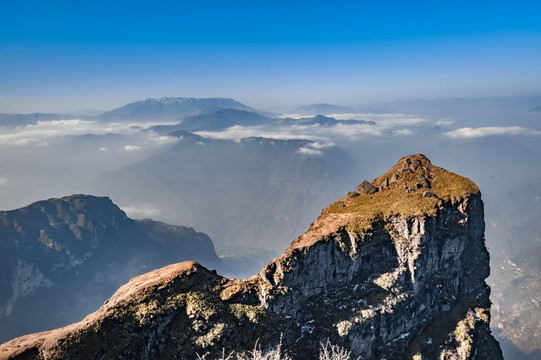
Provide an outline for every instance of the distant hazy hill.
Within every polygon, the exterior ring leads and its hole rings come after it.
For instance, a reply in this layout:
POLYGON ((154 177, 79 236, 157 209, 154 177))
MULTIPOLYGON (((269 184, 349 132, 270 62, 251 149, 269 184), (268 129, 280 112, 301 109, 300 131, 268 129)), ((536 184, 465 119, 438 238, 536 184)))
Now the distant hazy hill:
POLYGON ((354 120, 338 120, 332 117, 322 115, 318 115, 311 117, 297 119, 287 118, 271 118, 252 112, 233 109, 223 109, 190 117, 174 125, 159 125, 151 127, 150 130, 160 134, 169 134, 175 131, 220 131, 236 125, 245 126, 272 125, 309 125, 332 126, 339 124, 365 124, 374 125, 374 121, 354 120))
POLYGON ((362 124, 375 125, 375 121, 355 120, 338 120, 332 117, 321 115, 317 115, 313 117, 302 118, 298 119, 287 118, 283 119, 279 119, 279 123, 283 125, 313 125, 330 126, 334 126, 338 124, 346 124, 353 125, 362 124))
POLYGON ((83 195, 74 195, 69 197, 39 201, 21 209, 0 212, 0 342, 21 334, 60 326, 81 318, 89 311, 95 310, 111 295, 116 288, 131 277, 164 265, 184 260, 198 260, 215 269, 220 264, 209 236, 187 227, 170 225, 150 220, 135 221, 131 219, 108 198, 83 195))
POLYGON ((151 121, 170 121, 179 120, 220 109, 233 109, 249 111, 254 111, 254 109, 232 99, 226 98, 175 98, 165 97, 160 99, 148 99, 131 103, 121 107, 104 113, 97 118, 103 120, 129 120, 134 121, 138 120, 151 121))
POLYGON ((541 245, 541 223, 538 221, 541 216, 541 180, 510 189, 494 200, 494 204, 487 211, 487 236, 490 240, 492 245, 500 251, 493 253, 497 257, 511 257, 527 249, 541 245), (520 238, 520 242, 509 241, 514 238, 520 238))
POLYGON ((497 258, 492 261, 492 273, 490 279, 490 283, 493 288, 491 297, 493 304, 492 324, 495 333, 500 340, 507 358, 517 360, 532 360, 541 358, 541 315, 539 299, 541 299, 541 243, 516 254, 509 259, 497 258))
POLYGON ((313 104, 305 106, 301 106, 294 109, 293 112, 299 114, 316 115, 320 114, 323 115, 345 113, 353 113, 356 111, 352 108, 338 105, 328 104, 322 103, 324 104, 313 104))
POLYGON ((339 146, 325 146, 305 140, 280 140, 261 138, 250 138, 239 141, 206 139, 186 132, 174 133, 183 140, 165 152, 115 171, 106 173, 100 179, 98 191, 110 194, 122 204, 137 208, 151 207, 161 211, 160 219, 175 222, 188 223, 209 234, 217 246, 262 247, 278 250, 284 247, 291 238, 303 232, 322 206, 327 205, 336 195, 343 195, 346 191, 353 161, 339 146))
POLYGON ((248 126, 253 126, 271 123, 273 119, 260 115, 254 112, 229 108, 230 109, 222 109, 189 117, 175 125, 160 125, 152 127, 149 129, 161 134, 168 134, 172 132, 180 130, 189 131, 199 131, 203 130, 210 131, 220 131, 235 125, 248 126))
POLYGON ((529 359, 527 360, 539 359, 541 355, 541 308, 541 281, 541 225, 539 221, 541 214, 541 180, 533 183, 511 189, 498 199, 487 213, 487 239, 493 246, 492 268, 492 273, 489 279, 492 289, 492 299, 494 303, 493 318, 493 326, 498 337, 502 339, 501 344, 508 358, 518 360, 529 359))
POLYGON ((466 126, 501 126, 508 126, 511 118, 513 124, 520 124, 523 126, 537 127, 539 123, 539 118, 535 110, 541 103, 541 95, 531 95, 529 96, 499 97, 479 98, 444 98, 428 100, 419 99, 415 100, 401 100, 377 104, 372 105, 377 108, 388 109, 393 109, 397 112, 429 117, 436 119, 454 119, 455 125, 466 126))

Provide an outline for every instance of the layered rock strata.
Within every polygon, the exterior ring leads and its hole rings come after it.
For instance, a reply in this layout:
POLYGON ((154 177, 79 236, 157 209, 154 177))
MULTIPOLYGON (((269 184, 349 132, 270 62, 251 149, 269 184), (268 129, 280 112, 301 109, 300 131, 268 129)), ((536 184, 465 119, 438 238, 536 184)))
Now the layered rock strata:
POLYGON ((193 262, 175 264, 132 279, 95 313, 80 322, 62 329, 18 338, 0 347, 0 356, 4 358, 123 358, 146 359, 164 358, 191 359, 204 354, 209 358, 220 358, 223 351, 241 354, 253 349, 256 342, 264 346, 273 346, 282 338, 282 348, 294 359, 315 359, 321 343, 331 342, 350 349, 354 358, 377 359, 502 359, 499 346, 490 333, 490 290, 484 280, 489 274, 489 255, 485 246, 483 206, 479 189, 469 180, 433 165, 424 155, 417 154, 403 158, 385 174, 360 187, 363 193, 353 192, 326 208, 305 234, 296 239, 282 256, 273 260, 257 275, 246 280, 226 279, 193 262))

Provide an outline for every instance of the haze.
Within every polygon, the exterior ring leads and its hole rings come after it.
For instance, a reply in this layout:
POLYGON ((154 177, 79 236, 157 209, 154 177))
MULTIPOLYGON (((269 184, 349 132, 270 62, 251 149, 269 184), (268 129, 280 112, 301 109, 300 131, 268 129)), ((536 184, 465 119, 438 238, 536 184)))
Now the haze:
POLYGON ((541 311, 538 306, 541 246, 541 67, 541 5, 532 1, 418 1, 261 2, 95 1, 0 1, 0 210, 18 209, 38 200, 79 193, 108 196, 133 219, 147 218, 191 227, 210 236, 224 265, 224 275, 243 277, 258 272, 264 263, 284 249, 314 221, 323 207, 354 189, 363 179, 372 180, 405 154, 424 153, 433 163, 470 178, 478 184, 485 200, 487 245, 491 251, 493 328, 504 349, 505 359, 535 359, 541 352, 541 311))

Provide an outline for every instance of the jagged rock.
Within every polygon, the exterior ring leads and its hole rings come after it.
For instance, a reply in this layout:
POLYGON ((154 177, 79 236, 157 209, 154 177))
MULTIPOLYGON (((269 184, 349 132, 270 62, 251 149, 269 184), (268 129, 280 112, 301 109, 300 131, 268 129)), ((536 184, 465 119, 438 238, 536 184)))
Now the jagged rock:
POLYGON ((422 165, 420 160, 418 159, 414 159, 410 162, 410 166, 414 171, 418 169, 418 167, 422 165))
POLYGON ((418 154, 403 158, 387 173, 374 180, 372 184, 379 187, 401 169, 419 163, 379 192, 340 199, 326 208, 305 234, 296 239, 284 253, 264 267, 258 275, 245 280, 225 279, 193 262, 172 265, 135 278, 121 288, 103 307, 80 322, 62 329, 22 337, 0 346, 0 357, 9 358, 42 357, 46 359, 73 358, 162 358, 195 359, 198 354, 209 353, 208 358, 220 358, 223 349, 242 354, 252 349, 255 343, 274 346, 282 336, 282 347, 295 359, 316 359, 320 342, 330 341, 350 349, 354 358, 373 359, 502 359, 501 350, 490 332, 490 289, 484 281, 489 274, 489 255, 484 243, 484 224, 483 205, 478 187, 469 180, 432 165, 425 156, 418 154), (419 191, 407 192, 421 173, 431 180, 432 197, 426 197, 419 191))
POLYGON ((365 180, 355 188, 360 192, 358 193, 367 194, 372 194, 376 192, 377 192, 377 188, 372 184, 366 180, 365 180))
POLYGON ((430 188, 430 184, 428 180, 421 174, 419 176, 419 181, 420 181, 422 186, 429 188, 430 188))
POLYGON ((354 198, 360 195, 360 193, 356 191, 348 191, 346 195, 347 197, 351 197, 354 198))

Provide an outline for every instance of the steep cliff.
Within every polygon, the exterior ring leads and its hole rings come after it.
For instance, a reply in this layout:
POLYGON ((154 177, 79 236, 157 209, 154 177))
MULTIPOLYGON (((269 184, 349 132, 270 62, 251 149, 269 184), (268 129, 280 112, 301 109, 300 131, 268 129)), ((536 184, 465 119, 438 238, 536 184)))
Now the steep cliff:
POLYGON ((65 197, 39 201, 20 209, 0 212, 0 342, 6 341, 20 335, 66 325, 79 320, 90 312, 94 311, 122 285, 132 277, 169 264, 187 260, 197 260, 208 266, 218 267, 220 263, 209 236, 187 227, 170 225, 146 219, 137 221, 130 218, 108 198, 85 195, 73 195, 65 197))
POLYGON ((80 322, 58 330, 18 338, 0 347, 0 356, 7 358, 133 358, 142 359, 165 358, 194 359, 199 354, 209 353, 208 358, 220 357, 223 349, 241 354, 253 348, 255 343, 274 345, 282 338, 282 347, 295 359, 316 359, 320 343, 328 341, 351 349, 353 356, 365 359, 501 359, 501 352, 489 329, 490 312, 489 289, 484 280, 489 274, 489 258, 484 242, 483 205, 478 188, 469 180, 435 166, 422 154, 404 157, 385 174, 370 183, 364 182, 353 192, 327 207, 306 233, 294 241, 282 256, 272 261, 257 275, 246 280, 226 279, 194 262, 172 265, 135 278, 119 289, 103 307, 80 322))

